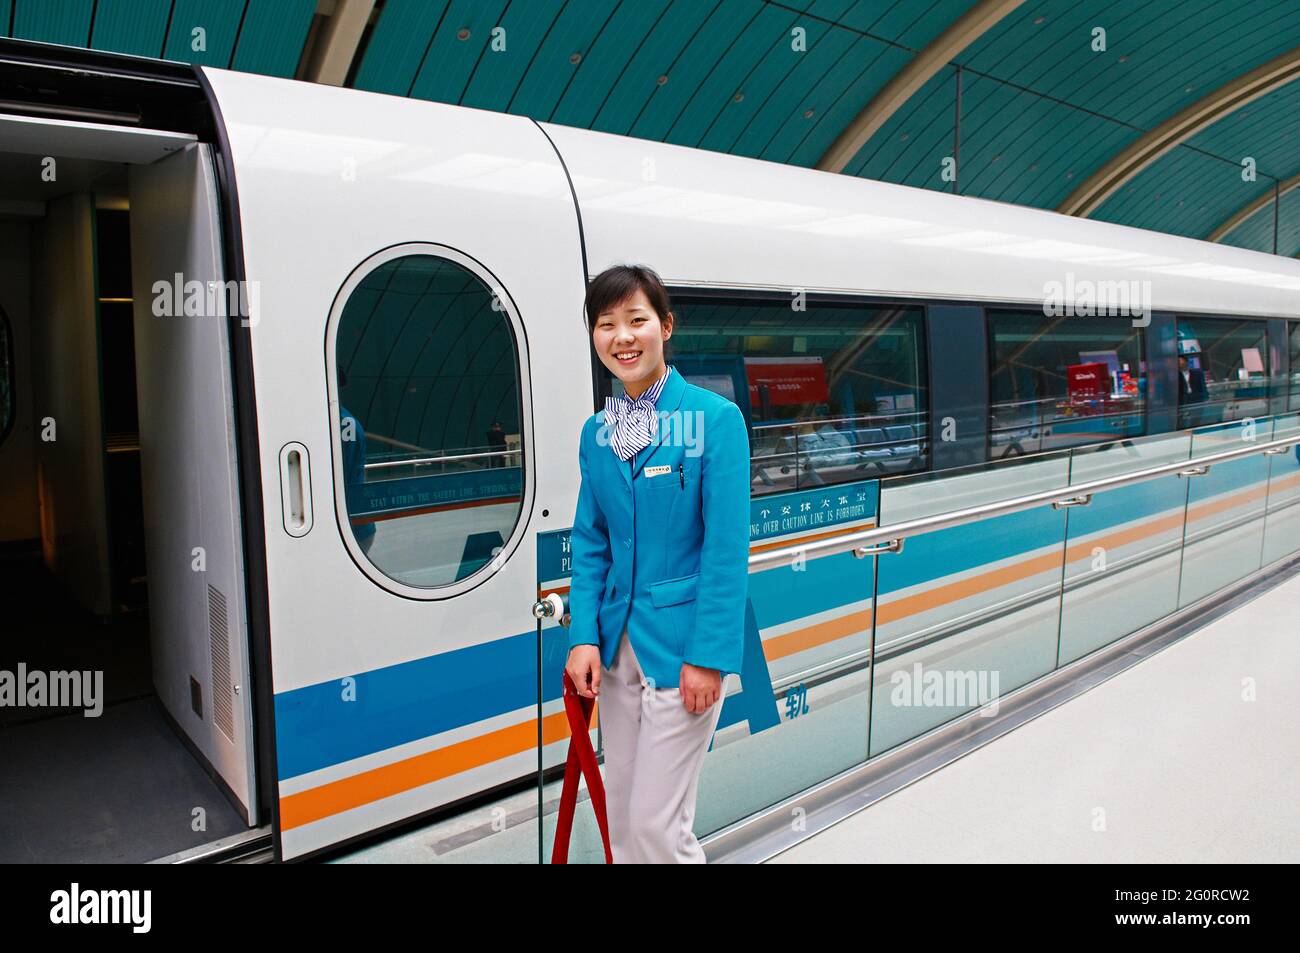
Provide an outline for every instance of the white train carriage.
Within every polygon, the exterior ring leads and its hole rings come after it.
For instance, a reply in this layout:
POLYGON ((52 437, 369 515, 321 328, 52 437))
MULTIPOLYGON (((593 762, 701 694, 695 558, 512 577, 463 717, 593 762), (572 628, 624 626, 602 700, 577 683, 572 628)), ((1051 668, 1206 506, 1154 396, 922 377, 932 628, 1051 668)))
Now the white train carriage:
MULTIPOLYGON (((647 262, 670 284, 680 321, 669 362, 742 405, 754 440, 752 552, 799 544, 1153 461, 1188 459, 1224 444, 1248 417, 1273 438, 1296 431, 1300 262, 1025 208, 533 121, 525 117, 216 70, 7 41, 0 43, 3 284, 3 543, 39 539, 43 571, 86 612, 122 623, 146 575, 150 680, 167 720, 246 826, 273 825, 277 859, 314 856, 415 821, 470 810, 464 843, 445 858, 537 860, 549 834, 538 764, 552 781, 568 742, 559 693, 565 631, 530 614, 537 595, 565 590, 579 428, 613 384, 591 352, 581 310, 586 280, 615 262, 647 262), (137 450, 108 425, 119 388, 135 388, 139 486, 104 464, 137 450), (104 294, 111 213, 129 216, 129 293, 104 294), (124 572, 122 513, 133 496, 148 571, 124 572), (534 816, 490 813, 511 796, 542 807, 534 816), (1088 314, 1117 290, 1133 314, 1088 314)), ((1242 576, 1300 550, 1294 454, 1220 467, 1208 489, 1174 477, 1126 488, 1072 527, 1051 507, 933 534, 898 555, 812 559, 804 574, 770 569, 753 589, 743 692, 728 699, 701 792, 700 825, 713 831, 970 711, 974 703, 901 709, 888 702, 894 675, 918 665, 1000 671, 1007 692, 1225 586, 1224 547, 1242 576), (1105 579, 1075 570, 1103 538, 1117 557, 1105 579)), ((127 797, 189 818, 192 805, 143 777, 127 797)), ((22 609, 24 638, 50 630, 40 605, 22 609)), ((187 829, 176 849, 206 839, 187 829)))

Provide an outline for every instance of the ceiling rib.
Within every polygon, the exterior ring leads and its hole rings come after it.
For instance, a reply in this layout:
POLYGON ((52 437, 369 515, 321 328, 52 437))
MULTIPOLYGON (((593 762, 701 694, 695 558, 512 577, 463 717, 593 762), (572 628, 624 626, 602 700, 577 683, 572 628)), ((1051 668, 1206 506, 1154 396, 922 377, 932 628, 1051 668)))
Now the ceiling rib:
POLYGON ((816 164, 815 168, 826 171, 841 172, 872 136, 922 87, 955 57, 1022 4, 1025 0, 981 0, 921 51, 883 87, 840 134, 816 164))
POLYGON ((1218 242, 1260 211, 1273 203, 1275 196, 1279 200, 1291 191, 1300 188, 1300 173, 1288 179, 1282 181, 1275 192, 1271 190, 1246 205, 1231 216, 1209 234, 1206 241, 1218 242))
POLYGON ((311 52, 311 60, 303 80, 334 86, 342 86, 358 49, 363 33, 375 6, 375 0, 340 0, 326 22, 319 48, 311 52))
POLYGON ((1209 126, 1253 101, 1300 78, 1300 47, 1297 47, 1233 80, 1184 109, 1145 134, 1110 160, 1074 190, 1056 210, 1065 214, 1089 216, 1124 185, 1163 155, 1209 126))

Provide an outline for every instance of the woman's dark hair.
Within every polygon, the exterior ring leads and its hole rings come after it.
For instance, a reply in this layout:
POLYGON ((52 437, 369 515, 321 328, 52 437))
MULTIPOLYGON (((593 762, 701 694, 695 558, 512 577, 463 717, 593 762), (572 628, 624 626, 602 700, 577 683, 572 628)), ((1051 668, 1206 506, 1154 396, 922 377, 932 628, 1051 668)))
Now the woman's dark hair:
POLYGON ((614 265, 601 273, 589 283, 585 304, 588 334, 592 334, 599 315, 629 298, 639 289, 643 291, 663 323, 672 309, 668 293, 657 273, 645 265, 614 265))

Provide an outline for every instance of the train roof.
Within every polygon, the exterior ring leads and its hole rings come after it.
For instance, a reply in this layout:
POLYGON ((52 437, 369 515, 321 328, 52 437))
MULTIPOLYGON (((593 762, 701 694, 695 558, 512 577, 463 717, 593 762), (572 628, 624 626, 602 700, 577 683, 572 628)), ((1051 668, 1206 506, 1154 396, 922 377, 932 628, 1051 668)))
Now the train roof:
POLYGON ((687 285, 822 290, 894 297, 1015 302, 1038 305, 1058 287, 1081 294, 1090 282, 1146 282, 1152 309, 1300 318, 1300 260, 1005 203, 542 122, 563 157, 581 205, 589 268, 594 274, 618 260, 649 262, 668 283, 687 285))

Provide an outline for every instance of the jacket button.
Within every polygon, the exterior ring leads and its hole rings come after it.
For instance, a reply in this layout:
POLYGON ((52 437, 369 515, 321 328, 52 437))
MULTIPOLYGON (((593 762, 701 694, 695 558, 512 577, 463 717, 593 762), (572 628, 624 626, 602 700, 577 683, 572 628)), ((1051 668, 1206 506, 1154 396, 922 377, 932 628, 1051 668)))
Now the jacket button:
POLYGON ((630 538, 625 538, 625 547, 626 547, 630 548, 632 542, 630 538))

